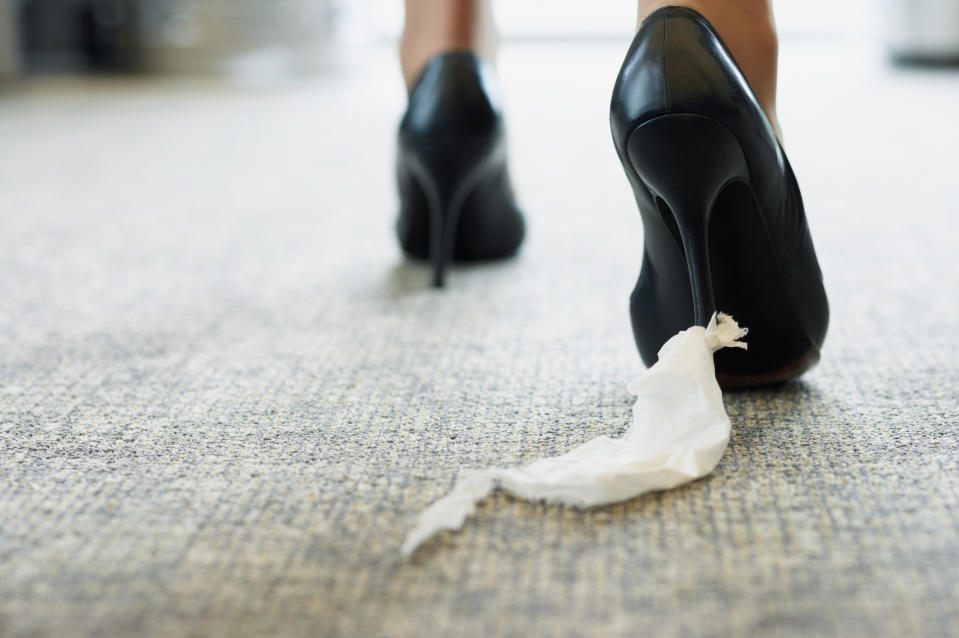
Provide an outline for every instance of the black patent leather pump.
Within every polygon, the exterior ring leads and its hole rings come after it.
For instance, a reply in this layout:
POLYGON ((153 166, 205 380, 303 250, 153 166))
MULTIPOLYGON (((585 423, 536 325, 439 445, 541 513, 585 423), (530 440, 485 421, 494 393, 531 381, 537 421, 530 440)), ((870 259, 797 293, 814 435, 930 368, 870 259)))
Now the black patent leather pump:
POLYGON ((644 363, 651 366, 665 340, 693 324, 705 325, 715 310, 725 311, 749 328, 748 351, 723 351, 716 354, 717 379, 725 389, 781 382, 798 376, 818 362, 828 323, 828 304, 796 179, 776 136, 742 72, 709 22, 694 10, 669 6, 651 14, 642 24, 626 56, 614 88, 611 105, 611 125, 615 147, 633 189, 644 224, 644 254, 640 276, 631 297, 631 315, 635 339, 644 363))
POLYGON ((428 63, 411 92, 408 108, 400 124, 398 139, 397 177, 401 205, 396 227, 402 249, 410 256, 430 260, 434 286, 443 286, 448 261, 473 261, 505 258, 515 254, 523 239, 525 230, 523 217, 516 204, 506 164, 506 148, 503 120, 489 66, 472 52, 449 52, 435 57, 428 63))

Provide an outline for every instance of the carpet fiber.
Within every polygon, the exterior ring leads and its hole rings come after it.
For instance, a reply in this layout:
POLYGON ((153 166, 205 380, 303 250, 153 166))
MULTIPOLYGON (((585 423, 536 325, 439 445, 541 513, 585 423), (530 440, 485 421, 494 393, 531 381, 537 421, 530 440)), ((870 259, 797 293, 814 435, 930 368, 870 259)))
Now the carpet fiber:
POLYGON ((0 637, 17 636, 948 636, 959 632, 959 290, 956 155, 959 80, 947 71, 888 70, 875 52, 825 41, 784 43, 781 104, 787 146, 804 192, 834 314, 821 364, 802 380, 777 389, 726 394, 733 440, 714 475, 680 489, 586 512, 494 495, 459 533, 443 533, 406 560, 397 551, 419 512, 473 468, 527 463, 602 435, 619 436, 629 423, 631 399, 624 384, 642 370, 629 330, 626 302, 641 261, 641 225, 611 145, 606 121, 610 88, 627 43, 510 46, 502 54, 515 180, 530 221, 530 239, 519 259, 487 267, 456 268, 445 291, 430 290, 426 268, 402 261, 393 238, 392 135, 404 98, 389 51, 363 52, 349 68, 307 82, 248 87, 177 81, 43 81, 0 95, 0 637))

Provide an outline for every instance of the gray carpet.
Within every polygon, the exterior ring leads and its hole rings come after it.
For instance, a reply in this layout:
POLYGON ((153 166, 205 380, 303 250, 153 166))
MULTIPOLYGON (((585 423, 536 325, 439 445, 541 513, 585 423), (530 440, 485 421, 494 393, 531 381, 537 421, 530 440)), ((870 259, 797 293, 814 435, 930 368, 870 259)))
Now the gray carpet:
POLYGON ((679 490, 587 512, 493 496, 460 533, 440 535, 407 561, 397 551, 418 512, 473 468, 523 463, 626 428, 632 404, 624 383, 640 371, 625 308, 640 261, 641 226, 612 150, 606 123, 608 94, 626 44, 508 46, 501 61, 510 111, 515 180, 530 218, 530 240, 520 259, 495 266, 456 269, 445 292, 429 290, 425 268, 403 262, 393 241, 392 134, 404 98, 387 50, 360 55, 349 68, 306 82, 243 89, 200 82, 45 81, 0 96, 0 636, 959 636, 959 289, 956 157, 959 76, 886 68, 870 49, 816 41, 784 43, 781 102, 787 147, 800 178, 834 310, 822 364, 801 381, 778 389, 726 395, 734 435, 715 474, 679 490))

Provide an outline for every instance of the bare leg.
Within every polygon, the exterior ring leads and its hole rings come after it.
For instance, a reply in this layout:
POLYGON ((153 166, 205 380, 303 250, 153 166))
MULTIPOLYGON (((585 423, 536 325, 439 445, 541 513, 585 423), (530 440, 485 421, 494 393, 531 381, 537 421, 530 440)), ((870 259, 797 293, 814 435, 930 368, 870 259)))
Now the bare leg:
POLYGON ((639 22, 652 12, 664 6, 683 6, 696 10, 707 18, 723 39, 751 85, 765 113, 776 131, 780 132, 776 111, 776 98, 778 47, 778 39, 770 0, 638 0, 639 22))
POLYGON ((407 89, 411 88, 429 59, 442 52, 469 50, 492 62, 495 57, 497 39, 490 0, 405 0, 405 23, 400 42, 400 62, 407 89))

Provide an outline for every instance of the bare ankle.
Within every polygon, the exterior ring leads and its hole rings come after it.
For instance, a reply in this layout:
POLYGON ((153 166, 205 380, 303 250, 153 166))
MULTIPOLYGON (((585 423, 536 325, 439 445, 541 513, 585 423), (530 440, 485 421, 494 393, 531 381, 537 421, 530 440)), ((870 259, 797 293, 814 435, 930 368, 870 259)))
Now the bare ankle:
POLYGON ((490 61, 494 60, 497 44, 497 37, 489 0, 406 0, 406 18, 400 42, 400 63, 406 85, 410 90, 425 65, 433 56, 450 51, 473 51, 490 61))

